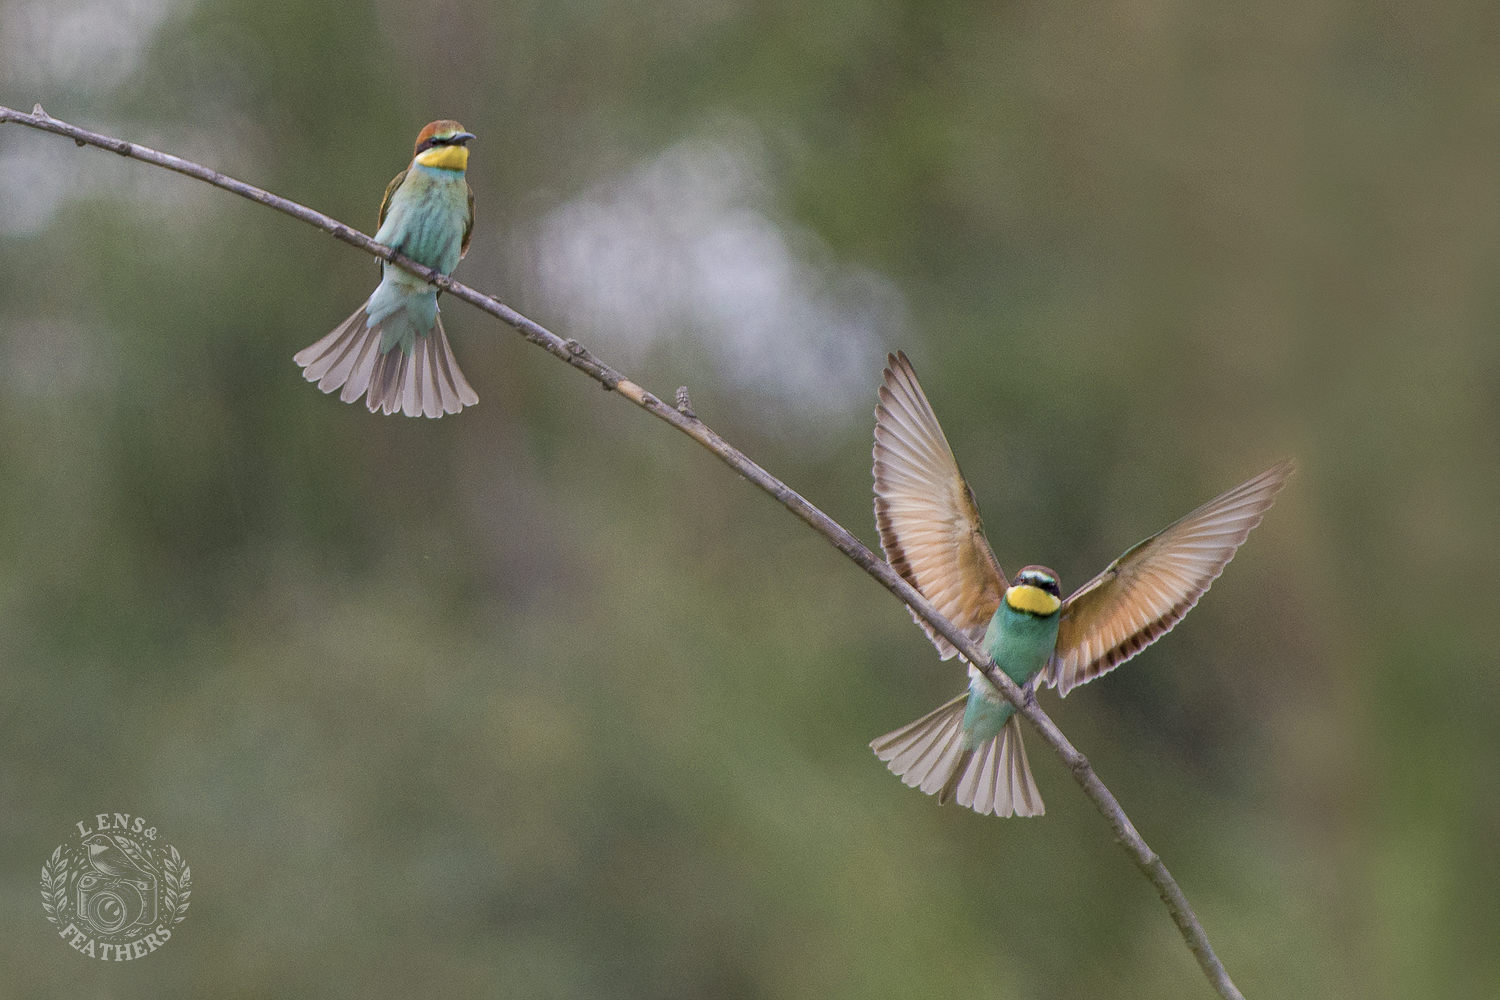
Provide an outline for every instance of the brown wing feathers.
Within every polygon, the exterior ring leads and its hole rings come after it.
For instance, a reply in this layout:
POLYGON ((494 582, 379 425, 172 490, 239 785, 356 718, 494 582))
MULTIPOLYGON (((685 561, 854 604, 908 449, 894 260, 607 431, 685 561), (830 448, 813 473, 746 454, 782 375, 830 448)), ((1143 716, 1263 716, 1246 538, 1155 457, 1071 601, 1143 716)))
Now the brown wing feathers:
MULTIPOLYGON (((890 355, 876 413, 874 456, 875 515, 883 549, 891 566, 959 628, 982 634, 1005 589, 1004 576, 982 532, 979 513, 941 429, 904 354, 890 355)), ((956 654, 954 647, 914 615, 946 660, 956 654)))
POLYGON ((1172 628, 1196 604, 1261 519, 1294 470, 1294 463, 1287 460, 1217 497, 1131 549, 1069 598, 1063 606, 1056 654, 1042 680, 1057 687, 1061 694, 1122 664, 1172 628))

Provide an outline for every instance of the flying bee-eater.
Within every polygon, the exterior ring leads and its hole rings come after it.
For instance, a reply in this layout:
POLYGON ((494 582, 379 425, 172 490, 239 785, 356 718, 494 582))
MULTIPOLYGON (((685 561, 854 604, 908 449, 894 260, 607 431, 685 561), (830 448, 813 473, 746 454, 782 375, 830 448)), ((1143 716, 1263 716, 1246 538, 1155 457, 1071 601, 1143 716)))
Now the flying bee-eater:
MULTIPOLYGON (((976 502, 907 357, 890 354, 876 412, 873 476, 877 527, 888 562, 946 618, 973 639, 1018 686, 1034 686, 1038 681, 1057 688, 1060 695, 1119 666, 1171 629, 1199 600, 1261 519, 1295 468, 1289 459, 1213 499, 1126 552, 1064 601, 1057 573, 1040 566, 1027 566, 1009 584, 985 536, 976 502)), ((870 743, 875 752, 904 783, 986 814, 1032 816, 1045 811, 1025 754, 1015 709, 981 671, 970 665, 968 691, 918 720, 870 743)), ((959 651, 913 613, 946 661, 959 651)))
MULTIPOLYGON (((326 393, 342 387, 340 400, 354 403, 363 393, 369 411, 441 418, 479 400, 459 369, 440 320, 436 287, 394 264, 382 261, 383 278, 368 300, 345 321, 319 341, 294 356, 307 378, 326 393)), ((449 275, 468 251, 474 223, 474 194, 466 180, 469 141, 476 137, 455 120, 431 121, 417 136, 413 161, 389 183, 379 210, 376 241, 442 274, 449 275)))

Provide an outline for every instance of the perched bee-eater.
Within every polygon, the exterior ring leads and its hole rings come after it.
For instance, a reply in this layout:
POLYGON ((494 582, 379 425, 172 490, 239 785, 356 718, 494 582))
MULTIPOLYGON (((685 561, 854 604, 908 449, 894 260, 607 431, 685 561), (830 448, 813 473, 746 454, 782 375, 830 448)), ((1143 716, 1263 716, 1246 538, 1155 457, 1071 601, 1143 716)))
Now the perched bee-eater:
MULTIPOLYGON (((1234 488, 1133 547, 1064 601, 1057 573, 1040 566, 1027 566, 1009 584, 983 532, 977 505, 908 359, 901 353, 889 356, 876 414, 873 474, 877 528, 889 563, 945 617, 979 644, 1018 686, 1046 683, 1062 694, 1124 663, 1173 627, 1194 606, 1272 504, 1295 467, 1289 459, 1234 488)), ((1027 761, 1014 706, 971 664, 968 691, 915 722, 871 742, 875 752, 904 783, 986 814, 1036 816, 1045 810, 1027 761)), ((918 618, 944 660, 958 650, 918 618)))
MULTIPOLYGON (((436 289, 422 279, 389 262, 382 262, 383 278, 366 303, 329 334, 294 357, 324 393, 341 388, 340 400, 353 403, 364 393, 369 411, 438 417, 476 403, 478 398, 459 370, 440 320, 436 289)), ((465 178, 468 156, 467 143, 476 137, 456 121, 440 120, 429 123, 417 136, 414 159, 388 185, 379 212, 376 241, 444 275, 449 275, 468 250, 474 222, 474 195, 465 178)))

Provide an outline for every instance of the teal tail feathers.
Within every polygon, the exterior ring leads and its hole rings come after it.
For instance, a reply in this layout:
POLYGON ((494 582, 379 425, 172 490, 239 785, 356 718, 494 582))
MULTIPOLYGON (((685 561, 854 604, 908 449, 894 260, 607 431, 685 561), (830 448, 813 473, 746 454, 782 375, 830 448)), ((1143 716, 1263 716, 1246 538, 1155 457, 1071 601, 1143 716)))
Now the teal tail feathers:
POLYGON ((920 719, 870 743, 873 750, 903 782, 928 794, 938 794, 940 804, 950 797, 981 814, 1033 816, 1044 813, 1044 805, 1029 768, 1017 716, 1011 715, 995 737, 974 748, 968 748, 964 721, 967 694, 954 699, 920 719))
POLYGON ((352 403, 365 394, 368 411, 392 414, 399 411, 408 416, 440 417, 445 413, 457 413, 479 399, 460 371, 439 318, 433 314, 431 327, 424 336, 411 333, 412 320, 401 307, 389 312, 371 325, 367 303, 321 340, 296 354, 294 360, 304 368, 304 376, 326 394, 341 388, 340 400, 352 403))

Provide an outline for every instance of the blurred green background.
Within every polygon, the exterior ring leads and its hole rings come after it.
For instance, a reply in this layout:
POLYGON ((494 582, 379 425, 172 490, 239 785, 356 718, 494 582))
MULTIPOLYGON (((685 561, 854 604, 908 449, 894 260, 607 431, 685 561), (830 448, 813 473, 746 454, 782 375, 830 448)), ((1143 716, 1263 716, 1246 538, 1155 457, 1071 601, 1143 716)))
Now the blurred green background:
MULTIPOLYGON (((1500 584, 1500 22, 1493 4, 781 2, 0 0, 0 100, 188 156, 371 231, 380 194, 427 120, 454 116, 477 134, 469 176, 480 201, 474 248, 456 275, 589 346, 665 399, 684 382, 706 421, 870 543, 870 419, 885 351, 909 351, 979 499, 1002 564, 1049 563, 1076 587, 1127 546, 1288 453, 1303 469, 1198 610, 1141 658, 1067 699, 1041 698, 1180 880, 1246 995, 1381 998, 1500 996, 1500 584)), ((1044 819, 987 820, 903 788, 866 745, 962 689, 897 602, 790 516, 690 443, 459 302, 445 323, 481 405, 441 422, 377 417, 314 391, 290 358, 347 316, 379 278, 368 258, 300 223, 175 175, 12 125, 0 129, 0 992, 9 997, 1203 997, 1211 992, 1160 904, 1055 758, 1030 735, 1044 819), (193 865, 192 908, 165 950, 129 965, 89 961, 62 944, 40 908, 38 870, 55 847, 101 810, 144 815, 193 865)))

